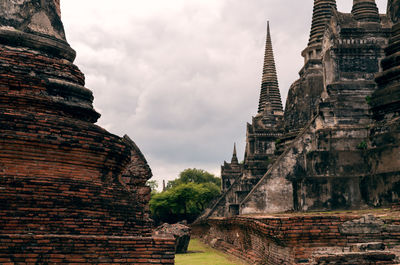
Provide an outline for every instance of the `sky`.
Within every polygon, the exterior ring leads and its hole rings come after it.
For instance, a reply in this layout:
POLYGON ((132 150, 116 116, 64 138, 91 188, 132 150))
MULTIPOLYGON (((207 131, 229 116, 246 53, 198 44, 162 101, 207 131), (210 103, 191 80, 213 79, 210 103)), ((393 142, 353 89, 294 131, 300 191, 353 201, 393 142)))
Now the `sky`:
MULTIPOLYGON (((220 176, 220 164, 231 159, 234 141, 237 143, 239 161, 244 157, 246 125, 257 112, 260 89, 267 24, 270 20, 272 41, 282 99, 285 103, 289 87, 298 77, 298 72, 304 64, 300 54, 307 44, 311 25, 313 0, 145 0, 61 0, 62 16, 68 42, 77 52, 75 63, 86 76, 86 87, 94 91, 94 107, 102 115, 97 124, 119 136, 128 135, 134 140, 144 154, 153 172, 153 178, 159 182, 175 179, 185 168, 200 168, 220 176)), ((351 12, 352 0, 337 0, 338 10, 342 12, 351 12)), ((376 0, 380 13, 386 13, 387 0, 376 0)))

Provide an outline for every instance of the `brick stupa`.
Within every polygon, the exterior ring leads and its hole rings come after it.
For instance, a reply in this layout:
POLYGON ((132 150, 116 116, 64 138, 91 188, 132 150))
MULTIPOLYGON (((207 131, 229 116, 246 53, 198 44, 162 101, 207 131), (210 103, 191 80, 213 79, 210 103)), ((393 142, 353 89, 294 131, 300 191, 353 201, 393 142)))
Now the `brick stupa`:
POLYGON ((0 264, 104 264, 173 264, 174 240, 151 237, 151 222, 149 218, 148 205, 150 189, 144 184, 151 176, 151 171, 143 155, 133 141, 126 136, 121 138, 108 132, 94 124, 100 116, 92 107, 93 95, 85 86, 84 74, 73 64, 75 52, 66 41, 63 25, 60 18, 60 0, 39 1, 33 0, 12 1, 2 0, 0 4, 0 195, 0 264))

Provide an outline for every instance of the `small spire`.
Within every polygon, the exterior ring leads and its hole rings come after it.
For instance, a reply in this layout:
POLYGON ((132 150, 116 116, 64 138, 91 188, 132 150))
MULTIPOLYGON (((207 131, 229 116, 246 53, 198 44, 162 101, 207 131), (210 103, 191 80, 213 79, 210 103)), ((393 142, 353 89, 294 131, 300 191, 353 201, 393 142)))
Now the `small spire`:
POLYGON ((353 0, 353 7, 351 12, 353 15, 354 19, 364 22, 378 22, 380 21, 379 12, 375 0, 353 0))
POLYGON ((272 45, 269 22, 268 20, 267 25, 267 35, 265 53, 263 71, 262 80, 262 84, 259 103, 258 113, 262 113, 265 109, 266 103, 268 102, 272 105, 272 110, 279 111, 283 111, 283 107, 282 105, 277 76, 275 63, 272 45))
POLYGON ((336 0, 314 0, 312 23, 309 41, 308 46, 321 42, 322 40, 325 29, 331 18, 333 13, 332 11, 337 9, 336 0))
POLYGON ((238 161, 236 149, 236 143, 234 143, 233 155, 232 157, 231 164, 238 164, 238 161))

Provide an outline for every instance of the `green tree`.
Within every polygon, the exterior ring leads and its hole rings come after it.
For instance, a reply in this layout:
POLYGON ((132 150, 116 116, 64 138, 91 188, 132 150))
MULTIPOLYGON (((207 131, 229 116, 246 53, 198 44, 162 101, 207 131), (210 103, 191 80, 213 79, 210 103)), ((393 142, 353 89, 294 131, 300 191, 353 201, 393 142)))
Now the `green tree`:
POLYGON ((195 220, 208 205, 211 201, 220 195, 220 182, 218 178, 203 170, 190 169, 182 172, 179 178, 172 182, 166 191, 152 195, 150 202, 150 208, 153 218, 157 224, 163 222, 173 223, 184 220, 191 222, 195 220), (186 174, 195 172, 197 174, 186 174))
POLYGON ((213 183, 220 187, 221 183, 221 179, 206 171, 205 170, 193 168, 194 169, 188 168, 190 169, 186 169, 179 174, 179 178, 176 179, 167 183, 167 189, 177 186, 181 184, 190 183, 195 183, 199 184, 204 183, 213 183))
POLYGON ((151 192, 154 193, 152 192, 157 192, 158 184, 159 183, 155 180, 148 180, 146 184, 148 186, 151 188, 151 192))

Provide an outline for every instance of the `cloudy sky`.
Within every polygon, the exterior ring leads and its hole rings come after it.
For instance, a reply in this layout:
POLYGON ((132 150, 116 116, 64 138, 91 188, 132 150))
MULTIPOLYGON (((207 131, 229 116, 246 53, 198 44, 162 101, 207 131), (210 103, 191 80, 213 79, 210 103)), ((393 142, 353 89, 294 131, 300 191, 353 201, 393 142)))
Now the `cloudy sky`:
MULTIPOLYGON (((113 133, 121 136, 127 134, 135 141, 145 155, 153 171, 154 179, 174 179, 185 168, 201 168, 219 175, 220 166, 224 160, 230 161, 234 141, 238 144, 238 157, 243 158, 245 135, 245 124, 256 114, 260 87, 267 21, 270 21, 273 44, 281 93, 284 102, 291 83, 297 79, 303 60, 300 54, 307 44, 311 24, 313 0, 113 0, 62 0, 62 15, 68 41, 77 52, 77 58, 75 62, 86 75, 86 86, 94 92, 96 110, 102 114, 98 124, 113 133)), ((350 12, 352 0, 337 0, 339 11, 350 12)), ((385 13, 386 0, 377 0, 380 12, 385 13)))

